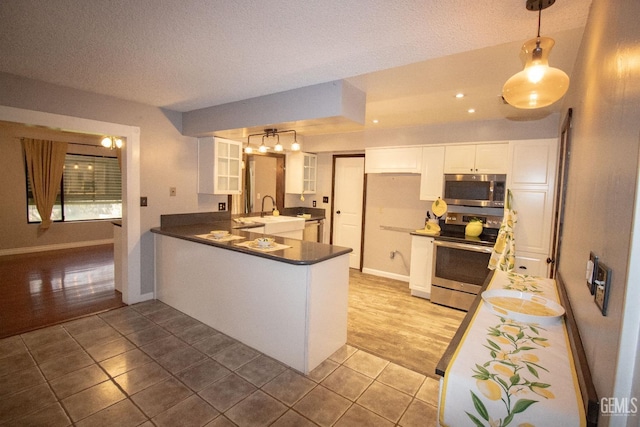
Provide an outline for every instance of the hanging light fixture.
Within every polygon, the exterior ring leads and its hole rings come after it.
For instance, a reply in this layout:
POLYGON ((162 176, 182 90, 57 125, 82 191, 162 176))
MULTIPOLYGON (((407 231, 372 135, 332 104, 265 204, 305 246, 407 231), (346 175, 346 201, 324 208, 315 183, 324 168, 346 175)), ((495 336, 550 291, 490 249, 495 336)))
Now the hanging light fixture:
POLYGON ((297 141, 297 134, 295 130, 284 130, 280 131, 274 128, 266 128, 263 133, 249 135, 247 139, 247 145, 244 150, 245 153, 250 154, 253 152, 253 148, 250 142, 250 137, 261 136, 262 140, 258 150, 261 153, 266 153, 269 149, 273 148, 274 151, 279 152, 284 152, 284 147, 280 141, 280 135, 286 133, 293 133, 294 140, 290 147, 291 151, 300 151, 300 145, 297 141), (275 144, 272 148, 269 144, 269 140, 275 140, 275 144))
POLYGON ((554 4, 555 0, 526 0, 526 8, 533 11, 537 10, 539 15, 538 20, 538 30, 537 37, 526 42, 522 45, 521 57, 524 63, 524 69, 507 80, 503 87, 503 99, 515 108, 529 109, 541 108, 554 103, 564 96, 569 86, 569 78, 565 72, 559 69, 549 66, 548 59, 551 49, 555 43, 552 38, 540 36, 541 11, 554 4))
POLYGON ((106 136, 102 139, 101 144, 103 147, 112 149, 112 150, 116 148, 122 148, 123 144, 122 138, 110 136, 106 136))

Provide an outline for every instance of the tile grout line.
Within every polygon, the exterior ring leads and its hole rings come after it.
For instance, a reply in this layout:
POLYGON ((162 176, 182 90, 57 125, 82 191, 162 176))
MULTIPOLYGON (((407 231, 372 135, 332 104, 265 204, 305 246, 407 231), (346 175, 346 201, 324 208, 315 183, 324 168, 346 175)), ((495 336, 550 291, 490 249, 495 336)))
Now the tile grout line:
MULTIPOLYGON (((142 346, 135 343, 117 327, 118 321, 114 319, 105 319, 101 317, 102 312, 94 315, 117 333, 118 337, 107 342, 111 342, 119 339, 124 338, 126 342, 134 346, 134 348, 107 358, 116 357, 119 355, 135 349, 140 351, 151 359, 149 363, 156 363, 161 368, 168 373, 168 377, 156 384, 164 382, 169 378, 172 378, 187 389, 190 394, 188 396, 156 415, 160 415, 175 406, 194 396, 204 400, 209 405, 219 413, 212 419, 215 419, 222 414, 227 420, 228 418, 225 414, 233 408, 243 402, 258 391, 260 391, 284 406, 285 410, 272 422, 275 422, 284 416, 288 411, 292 411, 310 422, 314 422, 293 407, 319 386, 321 386, 349 402, 349 404, 332 425, 338 422, 345 417, 348 412, 356 405, 369 411, 397 426, 413 403, 417 401, 429 405, 429 403, 422 400, 416 396, 429 377, 423 374, 417 373, 423 377, 417 386, 415 391, 410 394, 393 386, 394 385, 379 381, 383 372, 392 364, 412 372, 414 371, 361 349, 357 347, 346 344, 355 350, 345 358, 339 361, 330 357, 326 360, 330 360, 337 365, 329 372, 321 378, 317 380, 277 361, 276 362, 282 365, 285 369, 259 386, 237 372, 242 367, 262 356, 275 360, 259 351, 247 346, 258 354, 251 359, 232 369, 223 364, 222 365, 232 373, 247 381, 256 388, 253 392, 243 397, 242 399, 223 411, 218 410, 206 400, 201 397, 199 393, 181 381, 177 374, 198 364, 199 362, 191 363, 189 366, 183 367, 177 372, 170 371, 155 358, 150 356, 146 351, 141 348, 142 346), (399 416, 398 421, 394 422, 385 416, 358 403, 358 401, 376 382, 379 384, 411 398, 407 406, 399 416), (290 405, 284 402, 264 389, 263 388, 288 369, 308 379, 313 383, 313 387, 306 392, 290 405), (354 371, 371 379, 371 383, 366 386, 358 395, 352 399, 324 385, 322 383, 340 367, 354 371), (345 364, 359 352, 370 355, 386 362, 375 376, 371 377, 345 364)), ((102 382, 109 381, 116 385, 117 389, 123 394, 124 398, 100 410, 89 415, 78 422, 109 408, 125 400, 129 400, 144 417, 147 420, 153 422, 151 419, 123 388, 107 370, 98 361, 95 356, 88 352, 87 349, 90 345, 86 347, 77 340, 63 324, 59 325, 71 339, 89 356, 93 363, 98 366, 108 379, 102 382)), ((150 322, 150 326, 146 328, 132 330, 128 335, 156 326, 169 334, 167 337, 172 337, 192 349, 203 354, 206 358, 217 362, 214 356, 225 350, 223 348, 212 355, 204 353, 192 345, 202 340, 203 338, 192 343, 187 342, 185 339, 168 329, 163 325, 171 321, 171 318, 160 323, 151 319, 147 315, 162 309, 151 311, 144 313, 130 305, 129 308, 139 316, 150 322)), ((67 409, 63 404, 57 393, 53 390, 50 383, 32 353, 24 338, 20 334, 20 342, 24 345, 46 383, 48 388, 70 421, 75 424, 70 415, 67 409)), ((164 306, 184 315, 187 315, 161 302, 164 306)), ((147 345, 160 340, 164 338, 157 338, 143 345, 147 345)), ((136 392, 136 394, 154 385, 152 384, 145 388, 136 392)), ((182 328, 187 330, 197 326, 197 325, 182 328)), ((112 311, 127 309, 127 307, 122 307, 112 311)), ((225 335, 221 332, 211 328, 217 333, 225 335)), ((210 383, 213 384, 221 379, 220 378, 210 383)), ((96 385, 95 384, 82 390, 83 391, 96 385)), ((194 319, 197 323, 205 325, 203 323, 194 319)), ((123 323, 128 320, 124 317, 123 323)), ((233 339, 238 343, 245 345, 238 341, 233 339)), ((92 345, 102 345, 93 343, 92 345)))
MULTIPOLYGON (((109 381, 114 384, 117 388, 125 397, 122 399, 100 410, 104 410, 109 408, 125 400, 129 400, 141 413, 145 415, 145 418, 149 421, 151 420, 142 410, 121 386, 106 370, 96 359, 91 353, 87 352, 85 347, 79 342, 76 339, 68 330, 67 332, 71 337, 94 362, 108 378, 105 382, 109 381)), ((73 425, 94 415, 96 413, 93 413, 82 419, 74 422, 68 414, 70 420, 71 420, 73 425)), ((94 316, 99 318, 113 328, 111 324, 100 317, 99 314, 103 313, 99 313, 94 316)), ((129 342, 125 335, 120 333, 121 332, 114 328, 119 334, 129 342)), ((60 400, 60 404, 64 407, 62 404, 62 400, 60 400)), ((96 386, 95 384, 90 387, 96 386)), ((83 389, 83 391, 89 389, 83 389)), ((62 326, 64 329, 64 324, 62 326)), ((134 343, 131 344, 135 345, 134 343)))

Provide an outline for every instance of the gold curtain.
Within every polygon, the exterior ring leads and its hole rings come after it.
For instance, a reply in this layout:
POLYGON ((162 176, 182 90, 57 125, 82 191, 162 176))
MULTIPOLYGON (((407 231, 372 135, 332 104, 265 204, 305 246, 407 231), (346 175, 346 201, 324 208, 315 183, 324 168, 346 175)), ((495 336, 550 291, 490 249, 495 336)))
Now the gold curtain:
POLYGON ((67 142, 58 142, 47 140, 43 140, 23 138, 22 145, 25 155, 29 177, 36 206, 42 220, 39 227, 42 231, 48 229, 52 223, 51 217, 53 207, 59 191, 67 149, 67 142))

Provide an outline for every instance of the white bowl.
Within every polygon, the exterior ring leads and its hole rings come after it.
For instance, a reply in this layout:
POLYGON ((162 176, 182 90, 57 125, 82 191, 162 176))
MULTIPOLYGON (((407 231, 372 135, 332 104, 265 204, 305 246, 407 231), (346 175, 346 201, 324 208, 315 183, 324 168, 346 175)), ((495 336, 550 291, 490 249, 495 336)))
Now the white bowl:
POLYGON ((256 245, 257 243, 258 247, 265 248, 270 246, 273 244, 273 240, 272 238, 268 238, 265 237, 261 238, 255 239, 256 245))
POLYGON ((490 290, 482 292, 482 298, 489 309, 494 313, 498 315, 508 317, 525 323, 552 324, 559 322, 566 312, 563 307, 555 302, 541 296, 524 292, 512 290, 497 290, 490 290))

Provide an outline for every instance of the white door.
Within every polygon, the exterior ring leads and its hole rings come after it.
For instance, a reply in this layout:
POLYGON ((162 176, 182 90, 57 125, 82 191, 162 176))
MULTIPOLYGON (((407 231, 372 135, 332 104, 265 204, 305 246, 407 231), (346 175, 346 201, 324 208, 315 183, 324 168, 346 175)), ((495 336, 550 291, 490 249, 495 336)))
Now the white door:
POLYGON ((332 216, 333 231, 332 242, 335 245, 349 247, 354 250, 350 254, 349 268, 360 269, 361 255, 364 179, 364 157, 335 157, 334 180, 334 200, 332 216))

